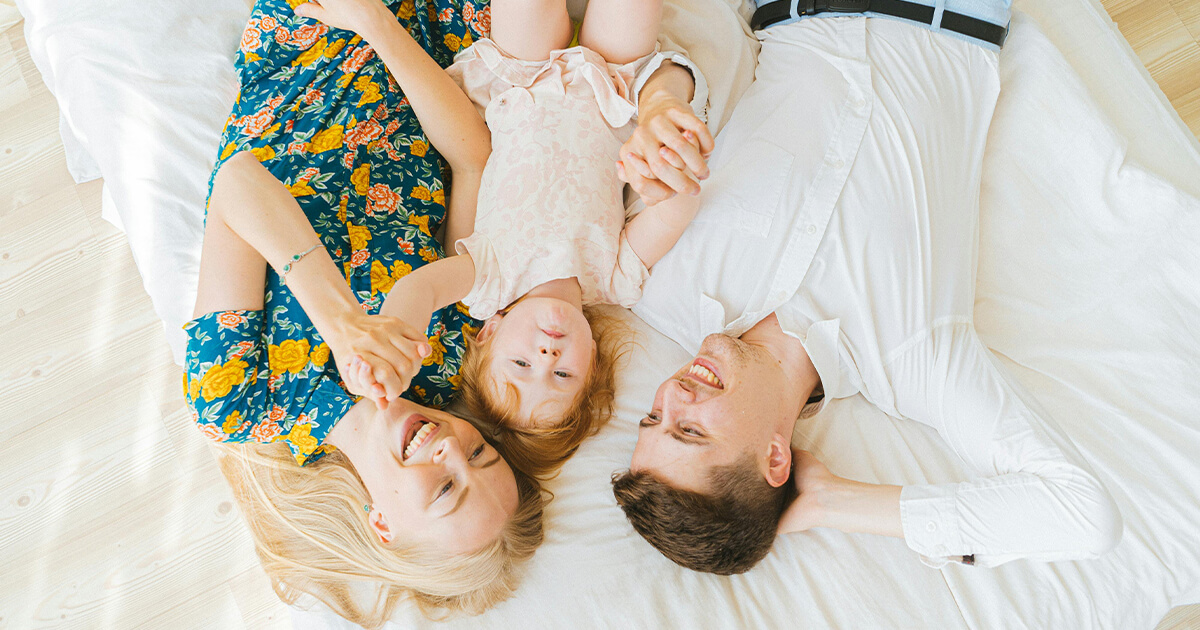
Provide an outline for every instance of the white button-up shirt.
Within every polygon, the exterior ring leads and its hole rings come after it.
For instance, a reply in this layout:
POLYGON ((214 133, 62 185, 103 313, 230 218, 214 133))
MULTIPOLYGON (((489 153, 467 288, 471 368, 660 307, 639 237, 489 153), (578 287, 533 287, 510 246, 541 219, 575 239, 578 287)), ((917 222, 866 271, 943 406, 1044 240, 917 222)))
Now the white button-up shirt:
POLYGON ((1050 559, 1089 557, 1106 550, 1120 533, 1120 518, 1106 492, 1082 463, 1072 444, 1002 369, 977 337, 972 324, 981 166, 985 140, 999 89, 996 52, 901 22, 859 17, 807 19, 758 32, 762 45, 754 81, 718 138, 698 215, 674 249, 655 266, 634 313, 694 354, 706 335, 721 332, 738 337, 774 311, 784 331, 802 342, 821 378, 827 399, 861 394, 889 415, 909 418, 935 428, 982 477, 958 484, 905 486, 900 500, 906 544, 935 564, 973 554, 977 564, 992 565, 1019 557, 1050 559))

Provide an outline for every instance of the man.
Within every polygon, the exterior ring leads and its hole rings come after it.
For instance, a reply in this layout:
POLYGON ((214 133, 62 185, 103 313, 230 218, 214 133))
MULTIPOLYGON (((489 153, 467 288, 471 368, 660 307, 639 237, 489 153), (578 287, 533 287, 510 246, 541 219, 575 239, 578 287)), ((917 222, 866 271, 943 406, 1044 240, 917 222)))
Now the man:
MULTIPOLYGON (((1017 558, 1049 560, 1095 557, 1115 545, 1123 529, 1118 509, 1071 444, 981 343, 972 325, 981 166, 986 135, 999 89, 997 54, 1009 16, 1008 0, 930 0, 920 3, 870 2, 872 14, 824 13, 801 19, 806 3, 765 3, 754 16, 762 45, 754 80, 717 140, 710 166, 704 163, 708 139, 679 134, 668 122, 686 116, 692 76, 678 67, 661 70, 640 92, 641 127, 622 152, 622 175, 648 203, 702 186, 700 214, 672 252, 658 263, 634 312, 697 357, 660 386, 641 427, 629 471, 614 477, 614 494, 637 531, 673 561, 693 569, 731 575, 749 570, 768 552, 776 534, 821 527, 900 537, 932 567, 955 561, 991 566, 1017 558), (894 486, 861 483, 833 476, 813 455, 789 447, 797 419, 813 415, 826 401, 859 393, 890 415, 931 425, 980 476, 956 484, 894 486)), ((844 0, 827 4, 860 9, 868 3, 844 0)))

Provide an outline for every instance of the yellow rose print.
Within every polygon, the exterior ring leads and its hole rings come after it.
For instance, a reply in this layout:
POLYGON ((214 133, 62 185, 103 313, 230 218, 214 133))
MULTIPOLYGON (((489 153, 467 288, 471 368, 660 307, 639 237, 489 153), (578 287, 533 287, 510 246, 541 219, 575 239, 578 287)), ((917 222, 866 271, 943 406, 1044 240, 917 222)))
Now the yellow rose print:
POLYGON ((442 363, 446 350, 445 346, 442 342, 440 336, 433 336, 428 339, 432 351, 422 362, 423 367, 442 363))
POLYGON ((415 0, 404 0, 400 5, 397 12, 398 17, 406 20, 412 18, 415 14, 415 0))
POLYGON ((356 105, 361 106, 379 101, 383 98, 380 91, 380 86, 372 81, 370 77, 364 75, 358 77, 354 84, 354 88, 364 93, 363 94, 356 105))
POLYGON ((419 187, 414 187, 410 193, 410 197, 422 200, 429 200, 432 198, 430 190, 424 186, 417 186, 419 187))
POLYGON ((402 261, 395 261, 391 268, 391 277, 396 281, 412 272, 412 266, 402 261))
POLYGON ((339 222, 346 223, 347 219, 347 214, 348 196, 343 195, 340 200, 339 207, 337 214, 337 218, 339 222))
POLYGON ((431 191, 431 199, 436 203, 440 205, 445 206, 445 197, 444 190, 439 189, 431 191))
POLYGON ((336 125, 315 134, 310 142, 310 153, 317 154, 326 151, 343 147, 344 141, 344 125, 336 125))
POLYGON ((422 399, 426 398, 426 392, 421 386, 414 385, 410 388, 417 398, 422 399))
POLYGON ((444 41, 445 45, 452 51, 458 51, 462 45, 462 40, 456 35, 452 33, 445 34, 444 41))
POLYGON ((352 174, 350 180, 356 193, 361 196, 365 196, 369 188, 370 172, 370 163, 364 163, 355 169, 352 174))
POLYGON ((414 214, 409 216, 408 223, 419 227, 422 232, 427 235, 431 235, 429 227, 429 216, 425 215, 418 215, 414 214))
POLYGON ((279 375, 285 372, 298 373, 306 367, 309 361, 310 343, 307 339, 297 340, 288 339, 277 345, 269 345, 268 350, 268 361, 272 374, 279 375))
POLYGON ((415 140, 409 147, 411 154, 418 157, 425 157, 429 147, 427 143, 421 140, 415 140))
POLYGON ((368 241, 372 238, 370 231, 366 226, 357 226, 349 223, 348 228, 348 233, 350 240, 352 250, 355 251, 365 249, 368 241))
POLYGON ((319 58, 324 55, 327 44, 327 38, 323 37, 295 59, 292 63, 293 66, 307 66, 319 58))
POLYGON ((225 146, 219 157, 220 160, 224 160, 230 157, 236 150, 236 143, 231 142, 225 146))
POLYGON ((274 158, 276 157, 276 153, 272 147, 268 146, 264 146, 251 150, 251 152, 261 163, 274 158))
POLYGON ((386 267, 380 261, 376 260, 372 262, 370 272, 372 293, 387 292, 391 290, 396 281, 389 273, 386 267))
MULTIPOLYGON (((316 450, 318 446, 317 439, 311 436, 311 425, 306 423, 302 424, 298 423, 293 426, 288 435, 287 440, 296 446, 300 452, 305 458, 316 450)), ((296 457, 299 462, 301 457, 296 457)))
POLYGON ((221 365, 215 365, 209 369, 201 379, 200 388, 201 396, 208 402, 227 395, 231 392, 234 386, 244 382, 246 374, 247 363, 238 359, 232 359, 221 365))
POLYGON ((313 349, 310 356, 310 360, 314 366, 323 367, 328 361, 330 357, 330 349, 326 343, 323 342, 313 349))
POLYGON ((339 39, 330 44, 324 51, 324 55, 328 58, 333 59, 342 49, 346 44, 346 40, 339 39))
POLYGON ((432 248, 424 247, 419 250, 418 254, 424 261, 428 262, 432 262, 437 260, 437 254, 432 248))
POLYGON ((287 187, 293 197, 298 197, 316 194, 316 191, 309 185, 307 181, 299 181, 287 187))
POLYGON ((459 390, 461 387, 461 375, 457 373, 447 379, 450 384, 454 390, 459 390))
POLYGON ((241 413, 235 410, 227 417, 221 428, 224 433, 229 434, 235 433, 241 428, 243 420, 241 413))

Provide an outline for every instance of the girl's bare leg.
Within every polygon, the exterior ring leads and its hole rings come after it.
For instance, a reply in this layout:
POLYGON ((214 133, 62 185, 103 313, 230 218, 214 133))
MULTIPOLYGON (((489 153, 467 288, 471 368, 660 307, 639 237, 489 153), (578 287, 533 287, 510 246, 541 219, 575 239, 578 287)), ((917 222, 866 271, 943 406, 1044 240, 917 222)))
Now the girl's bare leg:
POLYGON ((609 63, 622 64, 631 62, 654 51, 660 27, 662 12, 662 0, 590 0, 581 29, 580 44, 600 53, 609 63))
POLYGON ((548 59, 552 50, 566 48, 571 41, 573 29, 566 7, 565 0, 492 0, 491 39, 507 53, 522 60, 539 61, 548 59))

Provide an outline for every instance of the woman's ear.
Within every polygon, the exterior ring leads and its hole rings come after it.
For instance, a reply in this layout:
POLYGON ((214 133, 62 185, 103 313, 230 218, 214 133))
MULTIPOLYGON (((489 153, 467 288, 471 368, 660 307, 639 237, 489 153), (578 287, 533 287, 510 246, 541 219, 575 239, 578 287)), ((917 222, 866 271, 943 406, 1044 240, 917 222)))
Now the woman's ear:
POLYGON ((497 313, 484 322, 483 326, 476 335, 476 340, 482 343, 486 343, 489 338, 493 335, 500 322, 504 316, 502 313, 497 313))
POLYGON ((369 513, 368 518, 368 522, 371 527, 377 534, 382 542, 386 544, 390 543, 393 539, 393 535, 388 524, 385 516, 378 509, 372 508, 369 513))
POLYGON ((779 434, 774 434, 768 446, 764 476, 771 487, 780 487, 787 483, 791 476, 792 470, 792 453, 789 440, 779 434))

